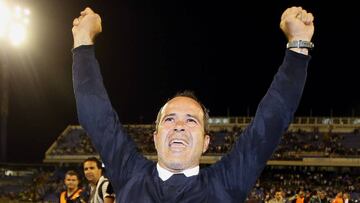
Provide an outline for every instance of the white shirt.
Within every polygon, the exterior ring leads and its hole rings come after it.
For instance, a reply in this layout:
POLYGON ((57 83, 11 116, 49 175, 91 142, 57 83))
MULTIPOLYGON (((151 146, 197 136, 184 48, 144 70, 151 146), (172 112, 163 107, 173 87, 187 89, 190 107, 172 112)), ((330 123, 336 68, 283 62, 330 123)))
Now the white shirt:
MULTIPOLYGON (((171 176, 175 174, 176 173, 171 172, 166 169, 162 167, 157 163, 157 170, 160 178, 164 181, 168 180, 171 176)), ((187 177, 192 177, 190 176, 198 175, 199 173, 199 166, 196 166, 196 167, 189 169, 187 169, 181 172, 182 173, 187 177)))
MULTIPOLYGON (((96 187, 91 186, 91 194, 93 194, 92 198, 90 200, 91 203, 103 203, 104 201, 104 200, 100 198, 99 193, 98 195, 99 188, 101 184, 104 180, 106 180, 108 179, 103 176, 101 176, 98 181, 96 187)), ((106 190, 108 186, 109 182, 107 181, 108 182, 104 182, 101 189, 103 194, 103 198, 104 198, 110 195, 106 193, 106 190)))

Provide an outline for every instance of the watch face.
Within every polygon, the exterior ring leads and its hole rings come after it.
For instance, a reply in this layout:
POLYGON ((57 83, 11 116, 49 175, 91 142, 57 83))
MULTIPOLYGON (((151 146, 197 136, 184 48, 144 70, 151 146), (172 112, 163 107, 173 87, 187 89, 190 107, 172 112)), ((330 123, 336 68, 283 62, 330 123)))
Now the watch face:
POLYGON ((287 48, 304 48, 311 49, 315 46, 314 45, 313 43, 308 41, 296 40, 297 41, 292 41, 288 43, 287 44, 287 48))

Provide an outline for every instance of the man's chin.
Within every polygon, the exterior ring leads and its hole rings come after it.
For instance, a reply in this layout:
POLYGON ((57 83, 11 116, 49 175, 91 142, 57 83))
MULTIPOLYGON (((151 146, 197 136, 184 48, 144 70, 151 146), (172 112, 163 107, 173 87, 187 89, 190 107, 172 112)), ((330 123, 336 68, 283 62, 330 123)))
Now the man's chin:
POLYGON ((94 181, 93 180, 93 178, 91 177, 87 178, 86 179, 90 182, 94 181))
POLYGON ((186 164, 183 162, 174 161, 170 163, 169 162, 168 166, 171 170, 176 171, 182 171, 186 169, 186 165, 185 167, 186 164))
POLYGON ((187 150, 187 148, 183 146, 173 146, 169 148, 169 151, 174 154, 178 154, 185 153, 187 150))

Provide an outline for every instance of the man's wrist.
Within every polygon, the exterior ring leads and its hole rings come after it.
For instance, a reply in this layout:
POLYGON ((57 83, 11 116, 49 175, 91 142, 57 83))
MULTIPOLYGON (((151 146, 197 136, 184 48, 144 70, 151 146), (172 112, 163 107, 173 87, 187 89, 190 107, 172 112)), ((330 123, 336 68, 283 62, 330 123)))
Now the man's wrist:
POLYGON ((90 38, 92 37, 86 36, 81 36, 83 37, 78 36, 76 37, 74 37, 74 45, 73 49, 74 48, 84 45, 93 45, 94 43, 92 39, 90 38))
POLYGON ((299 53, 304 55, 308 55, 309 54, 309 50, 306 48, 289 48, 289 50, 299 53))
POLYGON ((313 49, 314 48, 314 44, 310 41, 304 40, 290 40, 287 44, 286 46, 288 49, 293 48, 305 48, 309 50, 313 49))
POLYGON ((286 48, 292 51, 302 54, 307 55, 309 54, 309 50, 312 50, 314 48, 314 44, 310 41, 309 40, 305 40, 291 39, 293 40, 288 40, 290 41, 286 44, 286 48))

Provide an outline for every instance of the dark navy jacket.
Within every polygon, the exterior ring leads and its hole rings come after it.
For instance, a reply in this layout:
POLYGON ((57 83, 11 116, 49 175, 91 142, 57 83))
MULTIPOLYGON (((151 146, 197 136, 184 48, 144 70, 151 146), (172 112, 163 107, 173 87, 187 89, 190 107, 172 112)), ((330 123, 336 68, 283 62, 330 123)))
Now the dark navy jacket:
POLYGON ((307 68, 310 57, 287 50, 283 61, 269 89, 259 105, 254 119, 239 138, 232 150, 219 161, 211 166, 201 169, 198 175, 186 178, 182 175, 175 175, 164 182, 159 178, 155 163, 143 157, 137 150, 135 144, 123 129, 116 113, 113 109, 104 86, 98 63, 96 59, 93 46, 81 46, 73 50, 73 82, 78 113, 79 121, 89 135, 107 169, 107 173, 113 185, 117 202, 129 203, 158 202, 184 202, 188 203, 209 202, 219 203, 238 202, 244 202, 247 196, 278 144, 282 135, 292 120, 301 97, 305 82, 307 68))

